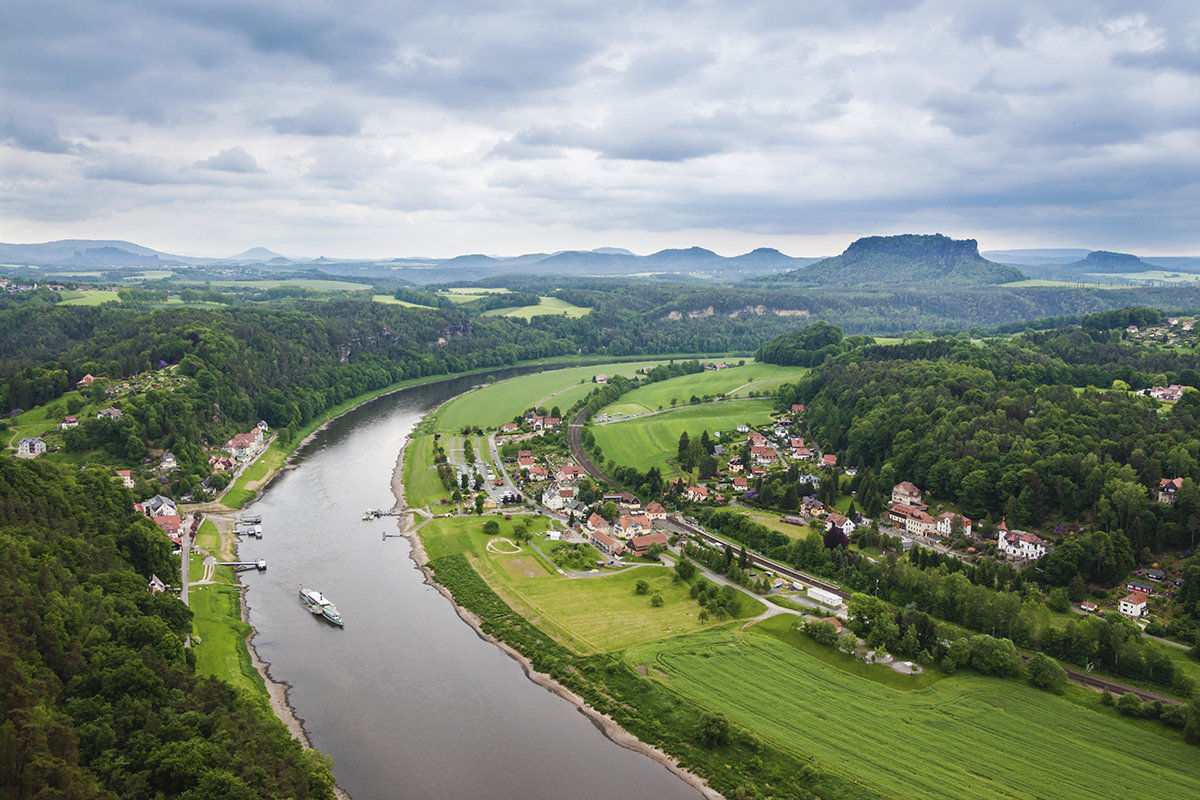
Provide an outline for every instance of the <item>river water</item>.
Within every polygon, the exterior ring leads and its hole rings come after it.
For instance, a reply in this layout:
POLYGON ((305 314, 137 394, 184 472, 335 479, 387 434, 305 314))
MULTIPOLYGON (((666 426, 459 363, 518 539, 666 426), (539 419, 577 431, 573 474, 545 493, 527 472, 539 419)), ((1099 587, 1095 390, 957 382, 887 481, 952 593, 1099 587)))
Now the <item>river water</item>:
MULTIPOLYGON (((242 541, 238 552, 243 559, 267 559, 268 571, 245 573, 250 621, 259 632, 254 645, 275 679, 291 684, 290 699, 317 749, 333 757, 338 784, 355 799, 442 798, 469 800, 592 800, 640 798, 695 800, 700 794, 655 761, 612 743, 569 702, 530 682, 515 661, 481 638, 458 617, 449 601, 428 585, 410 558, 407 539, 382 537, 397 530, 395 518, 361 522, 364 508, 392 508, 391 477, 402 442, 423 413, 481 380, 476 376, 410 389, 376 400, 333 422, 301 452, 297 467, 278 476, 252 510, 263 515, 263 539, 242 541), (342 630, 309 613, 298 598, 298 584, 321 591, 336 603, 346 623, 342 630)), ((492 372, 497 379, 520 372, 512 369, 492 372)))

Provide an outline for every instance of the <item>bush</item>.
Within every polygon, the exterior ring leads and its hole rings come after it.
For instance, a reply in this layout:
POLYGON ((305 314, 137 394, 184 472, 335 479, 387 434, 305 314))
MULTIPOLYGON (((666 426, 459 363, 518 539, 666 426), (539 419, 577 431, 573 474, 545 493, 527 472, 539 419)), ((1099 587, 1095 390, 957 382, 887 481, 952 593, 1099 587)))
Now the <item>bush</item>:
POLYGON ((643 579, 638 579, 635 585, 635 593, 641 595, 647 594, 649 591, 649 583, 643 579))
POLYGON ((1040 688, 1060 694, 1064 691, 1067 684, 1067 675, 1064 669, 1053 659, 1042 653, 1038 653, 1028 662, 1027 667, 1031 683, 1040 688))
POLYGON ((664 599, 661 592, 656 591, 651 597, 651 607, 660 607, 664 605, 664 599))
POLYGON ((1120 697, 1117 701, 1116 706, 1119 712, 1124 715, 1134 717, 1139 717, 1143 716, 1143 704, 1140 698, 1135 694, 1131 692, 1127 692, 1120 697))
POLYGON ((730 734, 730 726, 728 720, 718 713, 705 712, 699 721, 695 735, 698 741, 704 746, 709 749, 725 745, 729 742, 730 734))

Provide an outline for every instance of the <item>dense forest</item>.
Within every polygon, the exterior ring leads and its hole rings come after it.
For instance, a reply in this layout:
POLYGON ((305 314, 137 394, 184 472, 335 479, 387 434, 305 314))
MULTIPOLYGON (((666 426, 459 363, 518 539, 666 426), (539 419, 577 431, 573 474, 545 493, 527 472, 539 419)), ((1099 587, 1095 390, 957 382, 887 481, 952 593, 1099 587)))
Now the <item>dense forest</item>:
POLYGON ((0 700, 0 795, 9 798, 189 798, 333 798, 333 781, 327 761, 317 753, 303 751, 263 700, 238 694, 222 681, 195 676, 191 651, 184 648, 192 612, 171 593, 150 594, 149 575, 172 576, 179 568, 167 538, 151 523, 132 510, 131 497, 104 469, 61 471, 49 463, 5 461, 0 464, 0 700))

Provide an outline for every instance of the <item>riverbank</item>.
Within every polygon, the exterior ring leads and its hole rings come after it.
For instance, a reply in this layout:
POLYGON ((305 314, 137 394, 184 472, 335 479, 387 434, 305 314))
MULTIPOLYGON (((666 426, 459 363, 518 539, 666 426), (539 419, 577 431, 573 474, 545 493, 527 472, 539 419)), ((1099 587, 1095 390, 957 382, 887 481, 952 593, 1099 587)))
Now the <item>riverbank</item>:
POLYGON ((536 670, 528 658, 505 642, 483 630, 479 617, 456 602, 450 591, 436 580, 432 570, 428 567, 429 559, 418 531, 412 526, 413 512, 406 507, 403 479, 404 460, 409 438, 398 454, 392 477, 392 489, 396 500, 394 511, 399 514, 398 523, 400 532, 410 542, 410 558, 423 575, 425 583, 437 591, 451 603, 459 617, 471 627, 480 638, 492 644, 519 664, 526 677, 532 682, 571 703, 585 716, 611 741, 620 746, 643 755, 662 765, 679 778, 694 788, 707 800, 724 800, 723 796, 710 787, 702 778, 684 769, 668 754, 647 744, 628 732, 609 717, 590 707, 583 698, 557 682, 549 675, 536 670))

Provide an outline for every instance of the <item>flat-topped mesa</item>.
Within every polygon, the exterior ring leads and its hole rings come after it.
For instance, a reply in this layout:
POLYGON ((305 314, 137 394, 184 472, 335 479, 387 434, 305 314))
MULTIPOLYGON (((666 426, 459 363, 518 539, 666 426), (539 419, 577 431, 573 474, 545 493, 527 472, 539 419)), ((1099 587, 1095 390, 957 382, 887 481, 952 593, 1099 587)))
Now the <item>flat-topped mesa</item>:
POLYGON ((941 234, 905 234, 893 236, 873 236, 860 238, 854 242, 844 251, 843 256, 859 256, 869 253, 874 253, 913 258, 930 259, 942 258, 953 259, 963 258, 984 260, 979 252, 977 240, 971 239, 956 240, 941 234))
POLYGON ((1017 269, 987 260, 979 254, 977 241, 973 239, 956 240, 940 234, 925 235, 906 234, 894 236, 874 236, 862 238, 852 243, 841 255, 775 277, 776 280, 811 286, 873 286, 882 288, 965 287, 974 287, 999 284, 1022 280, 1025 276, 1017 269))

